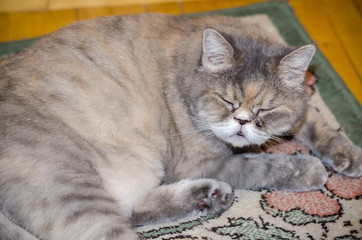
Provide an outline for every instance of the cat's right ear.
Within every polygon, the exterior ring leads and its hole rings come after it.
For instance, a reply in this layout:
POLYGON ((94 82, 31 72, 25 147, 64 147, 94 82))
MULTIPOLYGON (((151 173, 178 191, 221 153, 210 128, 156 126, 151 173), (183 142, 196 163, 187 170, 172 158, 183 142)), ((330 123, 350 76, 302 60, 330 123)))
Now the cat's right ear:
POLYGON ((222 35, 214 29, 209 28, 204 31, 203 36, 203 44, 202 63, 203 67, 204 67, 211 71, 218 71, 232 67, 234 51, 232 47, 222 35))
POLYGON ((290 86, 296 87, 299 86, 303 86, 305 73, 308 67, 310 62, 315 54, 316 48, 313 44, 309 44, 301 47, 293 51, 282 59, 279 66, 279 72, 280 76, 284 81, 286 83, 290 86))

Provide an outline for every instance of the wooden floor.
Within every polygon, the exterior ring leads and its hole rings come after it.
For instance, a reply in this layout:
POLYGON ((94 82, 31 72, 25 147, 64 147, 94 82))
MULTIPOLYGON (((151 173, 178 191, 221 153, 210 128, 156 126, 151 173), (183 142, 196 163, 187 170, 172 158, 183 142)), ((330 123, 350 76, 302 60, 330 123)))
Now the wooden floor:
MULTIPOLYGON (((123 14, 149 12, 160 12, 174 14, 183 14, 241 6, 264 1, 266 0, 0 0, 0 42, 4 42, 41 36, 73 22, 98 16, 116 14, 123 14)), ((348 87, 362 105, 362 8, 362 0, 288 0, 296 15, 309 34, 345 82, 348 87)))

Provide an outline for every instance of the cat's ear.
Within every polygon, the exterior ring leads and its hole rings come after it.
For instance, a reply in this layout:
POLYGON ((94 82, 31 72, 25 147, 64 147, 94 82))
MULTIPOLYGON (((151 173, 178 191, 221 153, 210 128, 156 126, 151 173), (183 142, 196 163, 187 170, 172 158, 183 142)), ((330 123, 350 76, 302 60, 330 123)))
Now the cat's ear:
POLYGON ((316 48, 313 44, 309 44, 301 47, 293 51, 284 57, 281 61, 278 69, 280 76, 288 85, 293 86, 301 86, 304 80, 304 76, 309 64, 313 57, 316 50, 316 48))
POLYGON ((203 36, 203 46, 202 61, 202 65, 209 70, 213 71, 217 71, 221 70, 226 69, 232 66, 233 60, 234 51, 231 45, 227 41, 220 33, 213 29, 208 28, 204 31, 203 36))

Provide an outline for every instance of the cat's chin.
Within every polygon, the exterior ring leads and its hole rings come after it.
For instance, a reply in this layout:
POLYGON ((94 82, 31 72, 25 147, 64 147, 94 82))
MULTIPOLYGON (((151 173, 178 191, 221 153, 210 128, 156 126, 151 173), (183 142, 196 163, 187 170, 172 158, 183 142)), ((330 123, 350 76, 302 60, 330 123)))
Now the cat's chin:
POLYGON ((260 138, 254 139, 250 139, 243 134, 243 132, 238 132, 225 139, 222 139, 226 142, 230 144, 234 147, 241 148, 246 146, 255 145, 261 145, 266 142, 266 140, 259 137, 260 138))
POLYGON ((261 136, 261 134, 258 134, 254 131, 250 129, 245 128, 243 129, 245 130, 228 128, 227 131, 214 131, 214 133, 218 138, 234 147, 241 148, 246 146, 255 145, 260 145, 267 141, 269 139, 264 136, 261 136))
POLYGON ((224 141, 228 142, 230 144, 234 147, 236 147, 241 148, 250 145, 254 144, 248 140, 244 135, 238 133, 232 136, 227 139, 224 139, 224 141))

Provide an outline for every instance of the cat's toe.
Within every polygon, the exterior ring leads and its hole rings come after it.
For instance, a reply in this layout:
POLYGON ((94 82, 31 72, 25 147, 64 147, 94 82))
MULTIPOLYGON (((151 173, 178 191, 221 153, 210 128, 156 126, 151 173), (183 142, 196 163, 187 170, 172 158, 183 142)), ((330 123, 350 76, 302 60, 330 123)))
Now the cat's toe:
POLYGON ((198 200, 198 207, 200 211, 206 214, 219 214, 221 213, 231 206, 234 197, 232 189, 230 185, 226 183, 214 180, 210 180, 210 181, 206 188, 205 185, 202 189, 203 195, 198 200))
POLYGON ((351 177, 358 177, 362 176, 362 151, 359 147, 352 145, 348 145, 350 146, 346 146, 342 149, 339 149, 339 148, 332 152, 331 157, 325 158, 325 162, 329 164, 338 172, 344 175, 351 177))

